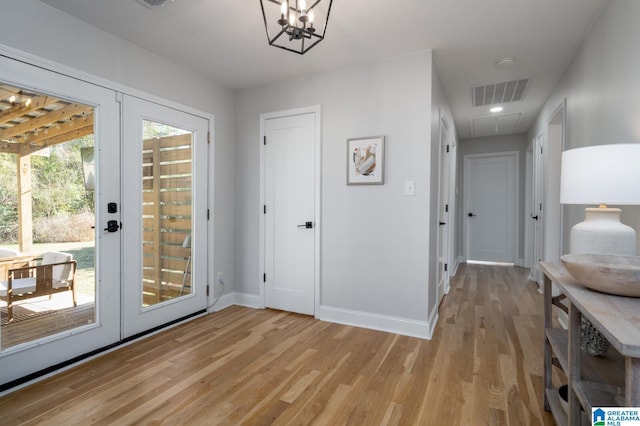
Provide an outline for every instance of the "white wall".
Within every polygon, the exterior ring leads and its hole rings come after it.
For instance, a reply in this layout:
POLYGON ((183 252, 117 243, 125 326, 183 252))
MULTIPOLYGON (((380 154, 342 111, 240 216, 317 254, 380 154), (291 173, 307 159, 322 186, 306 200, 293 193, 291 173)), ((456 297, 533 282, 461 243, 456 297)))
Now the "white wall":
POLYGON ((410 55, 350 68, 313 75, 265 87, 239 92, 236 99, 236 252, 236 291, 258 296, 262 273, 259 269, 259 114, 317 104, 322 107, 322 199, 321 306, 346 313, 365 322, 375 316, 406 320, 421 327, 426 325, 430 300, 429 279, 430 246, 431 156, 430 138, 432 134, 431 85, 432 61, 431 50, 410 55), (384 135, 386 139, 385 185, 380 186, 346 186, 346 142, 349 138, 384 135), (404 180, 415 180, 416 196, 404 196, 404 180))
POLYGON ((224 271, 227 283, 233 283, 233 201, 234 197, 233 168, 234 149, 233 144, 233 95, 231 91, 203 76, 171 62, 78 20, 36 0, 2 0, 0 15, 0 44, 83 72, 200 110, 215 116, 215 207, 213 213, 215 224, 215 271, 224 271))
POLYGON ((520 159, 519 170, 519 182, 520 186, 519 191, 520 196, 518 208, 519 226, 519 244, 517 251, 516 259, 524 259, 524 228, 525 222, 524 218, 529 216, 525 211, 525 189, 526 155, 527 139, 525 134, 514 134, 488 137, 461 139, 458 144, 458 195, 457 199, 459 200, 458 208, 456 229, 457 245, 457 256, 465 256, 465 249, 463 245, 463 225, 465 218, 463 208, 464 191, 463 162, 464 155, 471 154, 518 151, 520 159))
MULTIPOLYGON (((567 101, 566 149, 596 145, 618 143, 640 143, 640 85, 637 80, 640 75, 640 26, 637 21, 640 16, 640 3, 636 0, 611 0, 592 28, 530 130, 528 140, 544 131, 556 108, 565 97, 567 101)), ((565 206, 565 230, 584 219, 584 206, 565 206)), ((636 207, 623 207, 623 222, 640 230, 640 209, 636 207)), ((568 241, 564 240, 564 247, 568 249, 568 241)))

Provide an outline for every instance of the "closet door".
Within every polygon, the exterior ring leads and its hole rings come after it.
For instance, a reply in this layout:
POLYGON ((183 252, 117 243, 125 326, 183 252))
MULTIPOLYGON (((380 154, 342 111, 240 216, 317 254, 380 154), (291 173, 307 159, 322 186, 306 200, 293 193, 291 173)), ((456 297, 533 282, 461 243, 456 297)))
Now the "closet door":
POLYGON ((121 233, 107 224, 120 222, 120 173, 119 104, 113 91, 51 71, 5 57, 0 57, 0 178, 3 184, 16 186, 3 188, 0 243, 3 253, 0 260, 0 309, 2 316, 0 333, 0 388, 28 375, 112 344, 120 339, 120 263, 121 233))
POLYGON ((123 103, 123 176, 124 180, 123 219, 124 256, 123 283, 123 337, 126 338, 206 309, 207 299, 207 184, 208 120, 135 97, 125 96, 123 103))

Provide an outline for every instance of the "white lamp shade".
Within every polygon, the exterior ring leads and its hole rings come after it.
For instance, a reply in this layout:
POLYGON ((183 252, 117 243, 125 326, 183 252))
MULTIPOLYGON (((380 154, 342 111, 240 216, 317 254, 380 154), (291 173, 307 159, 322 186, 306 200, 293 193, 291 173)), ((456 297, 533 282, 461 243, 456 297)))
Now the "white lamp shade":
POLYGON ((561 174, 561 186, 560 203, 565 204, 596 204, 605 203, 609 205, 635 205, 640 204, 640 144, 612 144, 586 147, 568 150, 562 153, 561 174))

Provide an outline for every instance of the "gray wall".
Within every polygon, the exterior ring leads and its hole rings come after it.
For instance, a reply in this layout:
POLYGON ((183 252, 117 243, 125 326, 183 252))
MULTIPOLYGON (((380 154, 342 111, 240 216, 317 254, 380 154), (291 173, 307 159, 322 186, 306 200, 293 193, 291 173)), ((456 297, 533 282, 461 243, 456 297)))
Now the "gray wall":
MULTIPOLYGON (((528 141, 541 132, 546 132, 548 123, 558 105, 566 98, 567 110, 566 149, 588 146, 618 143, 640 143, 640 85, 637 80, 640 75, 640 26, 638 22, 640 15, 640 3, 636 0, 611 0, 595 23, 530 130, 528 141)), ((565 232, 564 248, 568 249, 567 232, 574 224, 584 220, 584 206, 565 206, 564 226, 565 232)), ((635 228, 640 240, 640 208, 623 206, 622 222, 635 228)))
POLYGON ((322 108, 322 200, 321 305, 340 309, 424 321, 428 320, 428 306, 430 302, 429 259, 435 256, 430 250, 431 158, 430 140, 432 135, 431 83, 432 57, 430 50, 414 54, 359 66, 310 76, 265 87, 239 92, 236 99, 236 214, 236 290, 248 294, 258 295, 261 273, 259 269, 259 114, 263 113, 319 104, 322 108), (380 186, 346 186, 346 144, 347 138, 384 135, 386 139, 385 185, 380 186), (405 180, 415 180, 416 196, 403 196, 405 180))
POLYGON ((525 212, 525 188, 526 156, 527 138, 525 134, 514 134, 501 136, 463 139, 458 142, 458 203, 456 227, 457 246, 457 256, 463 256, 465 252, 463 245, 463 221, 465 220, 463 208, 464 192, 464 179, 463 175, 464 171, 463 163, 464 155, 471 154, 504 152, 511 151, 518 151, 520 156, 519 173, 519 204, 518 208, 519 226, 519 244, 517 252, 516 259, 524 259, 524 232, 525 222, 523 218, 527 216, 525 212))
POLYGON ((213 216, 215 225, 215 271, 224 271, 227 283, 233 283, 233 208, 234 200, 233 163, 233 140, 234 136, 233 95, 231 91, 203 76, 142 49, 76 19, 36 0, 3 0, 0 15, 0 43, 4 45, 110 81, 198 109, 215 116, 214 146, 215 150, 215 195, 213 216))

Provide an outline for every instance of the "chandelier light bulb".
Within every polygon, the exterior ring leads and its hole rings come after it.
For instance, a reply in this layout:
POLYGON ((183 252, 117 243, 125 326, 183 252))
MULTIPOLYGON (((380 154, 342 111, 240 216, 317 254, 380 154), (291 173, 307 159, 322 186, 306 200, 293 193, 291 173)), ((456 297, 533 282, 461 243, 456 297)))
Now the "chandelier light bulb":
POLYGON ((291 26, 295 26, 296 16, 295 11, 291 11, 289 17, 289 22, 291 26))
POLYGON ((283 0, 281 4, 281 14, 283 18, 287 13, 288 9, 288 4, 287 0, 283 0))
POLYGON ((305 0, 300 0, 300 6, 301 14, 304 15, 306 11, 306 4, 305 0))
POLYGON ((309 20, 308 18, 310 24, 313 24, 314 18, 314 14, 313 10, 311 10, 308 12, 308 16, 309 20))

